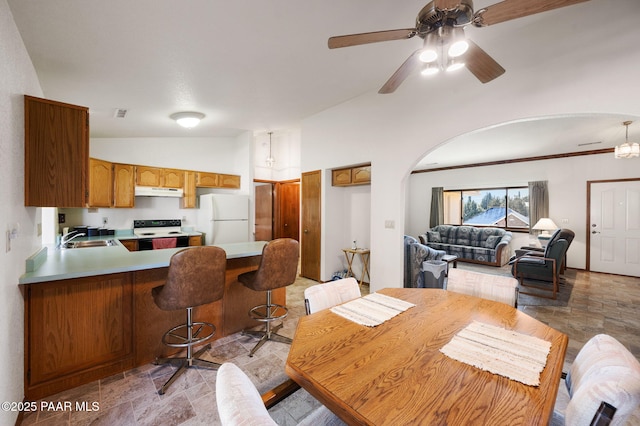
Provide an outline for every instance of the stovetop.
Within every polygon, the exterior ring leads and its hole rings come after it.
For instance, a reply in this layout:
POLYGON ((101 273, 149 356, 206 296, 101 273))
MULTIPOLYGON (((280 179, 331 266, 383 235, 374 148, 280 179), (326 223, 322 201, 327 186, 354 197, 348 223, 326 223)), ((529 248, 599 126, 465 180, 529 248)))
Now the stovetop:
POLYGON ((173 220, 134 220, 133 234, 137 236, 153 238, 185 236, 189 234, 187 234, 181 231, 181 219, 175 219, 173 220))

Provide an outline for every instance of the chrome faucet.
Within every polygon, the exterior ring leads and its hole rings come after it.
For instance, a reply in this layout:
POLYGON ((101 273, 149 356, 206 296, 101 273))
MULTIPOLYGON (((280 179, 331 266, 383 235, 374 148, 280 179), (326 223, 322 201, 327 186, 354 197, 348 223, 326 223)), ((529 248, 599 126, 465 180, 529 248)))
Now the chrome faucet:
POLYGON ((62 237, 58 246, 60 248, 64 247, 64 246, 72 240, 79 237, 85 236, 85 233, 81 233, 78 231, 72 231, 62 237))

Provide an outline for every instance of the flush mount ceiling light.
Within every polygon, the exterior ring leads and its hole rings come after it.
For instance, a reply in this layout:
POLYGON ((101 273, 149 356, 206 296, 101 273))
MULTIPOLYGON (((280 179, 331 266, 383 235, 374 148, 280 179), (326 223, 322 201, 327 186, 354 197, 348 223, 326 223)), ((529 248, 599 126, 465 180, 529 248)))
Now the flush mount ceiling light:
POLYGON ((640 145, 637 143, 630 143, 628 139, 628 127, 633 121, 626 121, 622 123, 626 129, 625 143, 615 147, 615 152, 614 154, 616 159, 626 158, 639 157, 640 155, 640 145))
POLYGON ((169 117, 174 120, 181 126, 187 128, 192 128, 198 125, 199 123, 205 116, 203 113, 195 112, 181 112, 175 113, 169 117))

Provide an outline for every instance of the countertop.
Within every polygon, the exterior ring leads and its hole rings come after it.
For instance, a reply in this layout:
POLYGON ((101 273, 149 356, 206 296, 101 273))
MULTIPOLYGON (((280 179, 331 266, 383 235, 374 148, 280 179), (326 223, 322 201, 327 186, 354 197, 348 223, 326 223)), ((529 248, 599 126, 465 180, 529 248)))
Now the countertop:
MULTIPOLYGON (((40 266, 32 272, 25 273, 19 279, 19 284, 29 284, 75 278, 141 270, 168 267, 171 256, 182 248, 130 252, 117 240, 129 238, 121 236, 94 237, 90 239, 115 239, 117 244, 113 246, 67 249, 57 249, 53 246, 46 246, 46 258, 40 266)), ((217 245, 226 251, 228 259, 257 256, 262 254, 262 249, 266 241, 222 244, 217 245)))

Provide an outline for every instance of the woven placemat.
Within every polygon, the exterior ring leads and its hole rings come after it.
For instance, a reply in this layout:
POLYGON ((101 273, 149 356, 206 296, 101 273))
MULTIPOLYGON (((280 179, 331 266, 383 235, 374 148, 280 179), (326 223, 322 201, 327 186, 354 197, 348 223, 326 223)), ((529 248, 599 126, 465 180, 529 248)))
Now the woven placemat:
POLYGON ((551 348, 551 343, 542 339, 503 328, 474 321, 455 335, 440 351, 448 357, 498 375, 532 386, 538 386, 540 382, 540 375, 544 368, 551 348))

